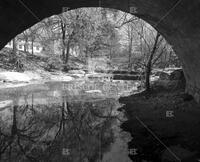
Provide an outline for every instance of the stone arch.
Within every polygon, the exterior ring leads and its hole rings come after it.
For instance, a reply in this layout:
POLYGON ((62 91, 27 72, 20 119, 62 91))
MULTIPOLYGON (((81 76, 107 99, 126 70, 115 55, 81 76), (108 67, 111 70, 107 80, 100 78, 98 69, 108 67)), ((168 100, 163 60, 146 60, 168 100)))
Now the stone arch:
POLYGON ((84 7, 99 7, 112 8, 120 10, 126 12, 130 12, 130 7, 134 7, 134 15, 144 20, 150 24, 161 33, 172 46, 178 56, 181 60, 183 64, 184 71, 186 78, 186 92, 193 95, 199 103, 200 97, 200 54, 199 56, 200 48, 200 0, 190 0, 192 1, 184 0, 134 0, 36 0, 32 1, 18 0, 2 0, 0 3, 0 23, 1 21, 0 30, 0 47, 2 48, 7 42, 18 34, 45 18, 62 12, 63 7, 67 7, 70 9, 74 9, 84 7))

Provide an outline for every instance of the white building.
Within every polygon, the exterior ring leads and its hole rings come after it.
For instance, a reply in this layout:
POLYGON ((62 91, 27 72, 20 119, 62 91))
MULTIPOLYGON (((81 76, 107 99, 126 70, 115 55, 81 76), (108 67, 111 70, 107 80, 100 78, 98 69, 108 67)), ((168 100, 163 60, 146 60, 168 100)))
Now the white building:
MULTIPOLYGON (((32 42, 28 41, 26 45, 26 51, 30 53, 32 53, 32 49, 33 51, 33 53, 36 54, 41 53, 43 49, 42 45, 38 42, 34 42, 33 45, 33 49, 32 47, 32 42)), ((17 50, 21 51, 25 51, 25 41, 21 40, 17 41, 16 44, 17 50)), ((13 41, 10 41, 10 43, 9 41, 5 47, 9 48, 13 48, 13 41)))

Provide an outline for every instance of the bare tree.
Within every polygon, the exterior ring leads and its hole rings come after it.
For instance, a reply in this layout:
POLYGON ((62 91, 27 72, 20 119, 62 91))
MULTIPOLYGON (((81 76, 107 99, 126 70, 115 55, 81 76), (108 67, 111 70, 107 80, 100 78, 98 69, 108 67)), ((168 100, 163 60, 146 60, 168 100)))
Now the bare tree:
POLYGON ((151 91, 150 90, 150 76, 152 69, 152 62, 153 58, 156 53, 157 48, 159 39, 161 35, 158 33, 157 32, 154 44, 149 57, 147 61, 145 73, 145 87, 147 92, 151 91))

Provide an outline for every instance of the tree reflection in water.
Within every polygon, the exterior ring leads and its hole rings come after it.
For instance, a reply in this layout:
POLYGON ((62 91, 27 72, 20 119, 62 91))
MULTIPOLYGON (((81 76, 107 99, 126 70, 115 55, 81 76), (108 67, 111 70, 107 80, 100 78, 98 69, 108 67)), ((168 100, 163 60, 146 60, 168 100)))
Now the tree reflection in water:
POLYGON ((42 104, 29 104, 27 100, 24 105, 16 104, 8 109, 10 115, 4 116, 0 115, 0 161, 31 161, 38 162, 36 161, 60 162, 64 161, 83 162, 91 162, 100 161, 104 152, 108 151, 110 145, 113 141, 114 135, 112 129, 112 122, 117 119, 113 115, 114 108, 116 107, 116 101, 113 99, 98 100, 91 102, 75 101, 77 102, 69 102, 65 95, 62 99, 62 103, 52 103, 48 105, 42 104))

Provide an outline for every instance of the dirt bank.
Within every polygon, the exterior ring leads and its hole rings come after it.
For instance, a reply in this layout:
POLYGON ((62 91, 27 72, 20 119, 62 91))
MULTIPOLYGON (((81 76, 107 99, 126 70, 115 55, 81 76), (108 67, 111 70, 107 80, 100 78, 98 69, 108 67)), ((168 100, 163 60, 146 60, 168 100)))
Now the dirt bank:
POLYGON ((200 115, 200 106, 189 96, 185 95, 183 89, 173 89, 170 88, 166 89, 158 89, 153 91, 151 95, 147 95, 143 93, 136 94, 129 97, 120 98, 120 102, 126 104, 121 109, 121 111, 124 111, 127 116, 128 120, 122 124, 122 128, 126 131, 130 132, 133 138, 129 143, 129 149, 131 149, 130 156, 132 160, 138 162, 142 161, 163 162, 181 161, 194 162, 200 159, 200 115))

